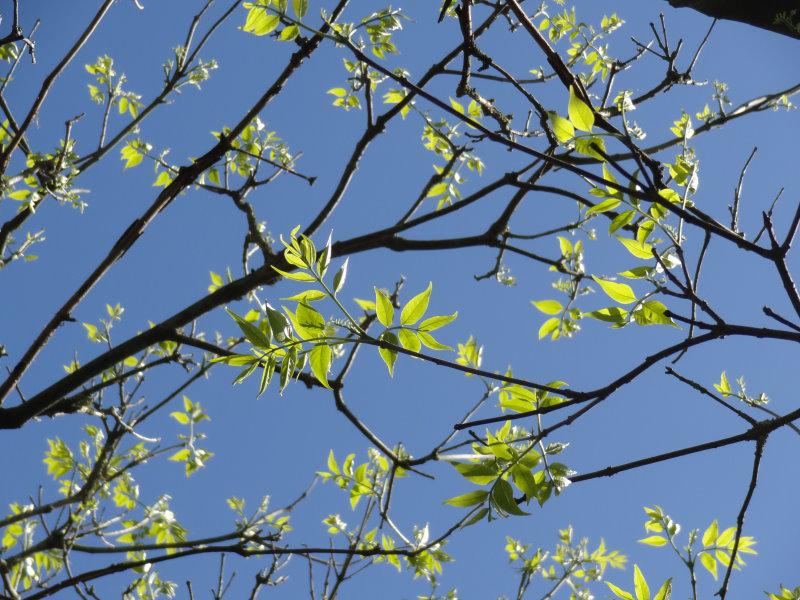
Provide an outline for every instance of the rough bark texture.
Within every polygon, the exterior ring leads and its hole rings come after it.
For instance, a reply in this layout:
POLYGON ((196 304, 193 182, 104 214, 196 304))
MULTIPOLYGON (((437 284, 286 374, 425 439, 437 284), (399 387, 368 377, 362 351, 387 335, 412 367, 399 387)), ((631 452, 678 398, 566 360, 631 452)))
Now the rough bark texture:
POLYGON ((688 7, 715 18, 737 21, 792 37, 800 40, 800 0, 668 0, 672 7, 688 7))

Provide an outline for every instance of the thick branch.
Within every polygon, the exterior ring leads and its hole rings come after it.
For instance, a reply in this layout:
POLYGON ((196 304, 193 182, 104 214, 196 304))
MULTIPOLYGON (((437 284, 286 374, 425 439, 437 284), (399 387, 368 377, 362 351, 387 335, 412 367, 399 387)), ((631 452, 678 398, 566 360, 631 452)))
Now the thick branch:
POLYGON ((669 0, 670 5, 677 8, 687 7, 717 19, 738 21, 749 25, 782 34, 800 40, 800 0, 763 0, 757 3, 750 0, 669 0))

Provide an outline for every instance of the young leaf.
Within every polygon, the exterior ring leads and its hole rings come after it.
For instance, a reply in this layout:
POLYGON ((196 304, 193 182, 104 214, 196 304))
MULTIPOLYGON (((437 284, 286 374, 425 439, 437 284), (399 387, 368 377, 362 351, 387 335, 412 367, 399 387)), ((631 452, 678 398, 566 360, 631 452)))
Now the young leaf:
POLYGON ((326 344, 318 344, 313 347, 309 355, 309 363, 313 374, 320 383, 327 388, 331 387, 328 382, 327 375, 330 369, 333 354, 331 348, 326 344))
POLYGON ((667 544, 667 540, 663 537, 659 535, 654 535, 638 540, 639 543, 645 544, 650 546, 659 547, 667 544))
POLYGON ((628 312, 624 309, 617 307, 609 307, 586 313, 582 313, 584 317, 588 317, 607 322, 616 323, 622 323, 627 318, 628 312))
POLYGON ((424 320, 419 324, 418 329, 421 331, 433 331, 442 327, 457 319, 458 313, 456 312, 450 315, 446 315, 432 316, 424 320))
POLYGON ((372 311, 376 310, 376 305, 374 301, 355 298, 354 300, 363 310, 368 311, 372 311))
MULTIPOLYGON (((393 376, 394 366, 398 354, 396 350, 389 348, 379 347, 378 350, 381 357, 388 368, 390 376, 393 376)), ((384 341, 396 346, 400 346, 399 340, 395 334, 389 331, 386 331, 380 336, 380 340, 384 341)))
POLYGON ((410 330, 403 328, 398 331, 399 341, 404 348, 417 352, 421 349, 421 343, 417 334, 410 330))
POLYGON ((311 275, 307 273, 303 272, 289 272, 283 271, 273 266, 271 267, 282 276, 287 279, 304 282, 312 282, 316 279, 311 275))
POLYGON ((720 382, 719 384, 714 384, 715 389, 721 393, 725 397, 730 396, 732 393, 730 384, 725 371, 723 371, 721 375, 720 382))
POLYGON ((526 499, 536 498, 539 488, 531 471, 523 466, 518 464, 513 467, 511 472, 514 483, 525 495, 526 499))
POLYGON ((617 198, 609 198, 589 208, 586 212, 587 217, 592 215, 597 214, 603 213, 615 209, 621 203, 621 199, 617 198))
POLYGON ((389 298, 380 290, 376 286, 375 290, 376 300, 376 312, 379 322, 386 327, 390 327, 392 323, 394 315, 394 308, 389 298))
POLYGON ((443 344, 439 342, 429 333, 425 331, 419 330, 418 335, 419 339, 427 348, 435 350, 452 350, 453 348, 449 346, 443 344))
POLYGON ((482 520, 488 514, 490 509, 487 507, 485 507, 476 512, 474 516, 467 521, 461 526, 461 529, 468 527, 482 520))
POLYGON ((323 316, 309 305, 301 302, 297 304, 296 317, 297 325, 308 333, 308 337, 319 337, 324 333, 325 325, 325 320, 323 316))
POLYGON ((511 515, 522 516, 530 514, 519 508, 513 495, 513 489, 509 483, 502 479, 498 479, 493 488, 491 494, 491 499, 496 508, 503 513, 511 515))
POLYGON ((260 328, 250 323, 232 311, 226 308, 226 312, 233 318, 246 338, 252 345, 263 348, 270 348, 270 339, 264 334, 260 328))
POLYGON ((557 317, 551 317, 544 322, 540 327, 538 331, 538 339, 542 339, 555 332, 558 328, 560 324, 560 319, 557 317))
POLYGON ((656 593, 652 600, 670 600, 672 593, 672 578, 670 577, 665 581, 656 593))
POLYGON ((717 563, 714 557, 709 554, 705 552, 701 552, 699 556, 701 564, 705 567, 714 578, 716 580, 718 576, 717 573, 717 563))
POLYGON ((632 255, 638 258, 646 260, 654 258, 651 245, 641 241, 617 236, 617 239, 632 255))
POLYGON ((400 323, 403 325, 411 325, 417 322, 423 316, 427 309, 429 304, 430 296, 432 289, 432 283, 429 283, 427 287, 424 291, 410 299, 403 308, 401 312, 400 323))
POLYGON ((670 325, 678 327, 676 323, 669 317, 664 314, 668 309, 664 304, 656 300, 651 300, 643 303, 633 314, 634 319, 638 325, 670 325))
POLYGON ((594 280, 610 298, 621 304, 629 304, 636 301, 636 297, 631 287, 625 284, 604 280, 592 275, 594 280))
POLYGON ((452 506, 461 507, 467 507, 479 504, 485 501, 489 494, 489 492, 484 490, 477 490, 447 499, 444 503, 452 506))
POLYGON ((651 597, 649 587, 645 578, 638 565, 634 565, 634 589, 637 600, 650 600, 651 597))
POLYGON ((333 283, 333 290, 334 294, 338 293, 344 285, 346 279, 349 260, 349 256, 341 266, 334 276, 333 283))
POLYGON ((576 129, 587 132, 591 132, 595 120, 593 110, 575 94, 574 88, 570 85, 568 109, 569 118, 576 129))
POLYGON ((543 300, 541 301, 530 301, 540 312, 550 315, 560 314, 563 310, 563 306, 558 301, 554 300, 543 300))
POLYGON ((324 299, 326 295, 323 291, 314 289, 309 289, 289 297, 280 298, 283 300, 301 302, 307 303, 324 299))
POLYGON ((292 0, 292 4, 294 12, 298 19, 302 19, 306 15, 308 8, 308 0, 292 0))
POLYGON ((609 226, 609 234, 612 234, 619 229, 625 227, 632 221, 636 214, 634 210, 630 210, 621 213, 614 218, 611 222, 609 226))
POLYGON ((705 531, 702 537, 702 543, 704 547, 709 547, 713 545, 716 540, 718 536, 718 522, 715 518, 709 526, 705 531))
POLYGON ((548 116, 551 128, 557 139, 560 143, 565 143, 573 139, 575 134, 575 130, 573 124, 568 120, 560 116, 554 112, 548 112, 548 116))
POLYGON ((612 592, 619 598, 623 600, 635 600, 633 596, 628 592, 623 590, 610 582, 606 581, 605 583, 612 592))

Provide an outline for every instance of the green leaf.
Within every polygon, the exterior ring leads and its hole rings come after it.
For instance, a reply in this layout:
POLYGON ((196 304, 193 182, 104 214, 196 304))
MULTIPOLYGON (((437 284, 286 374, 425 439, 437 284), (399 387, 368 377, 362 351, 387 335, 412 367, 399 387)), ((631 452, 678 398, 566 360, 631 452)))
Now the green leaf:
POLYGON ((627 226, 633 219, 635 215, 635 211, 630 210, 621 213, 614 218, 611 222, 609 226, 609 234, 612 234, 619 229, 627 226))
POLYGON ((556 317, 551 317, 544 322, 540 327, 538 331, 538 339, 542 339, 553 333, 557 331, 560 324, 560 318, 556 317))
POLYGON ((355 298, 354 300, 363 310, 368 311, 372 311, 376 310, 376 305, 374 301, 355 298))
POLYGON ((640 266, 628 270, 623 272, 617 273, 621 276, 631 279, 641 279, 645 278, 649 276, 653 273, 654 269, 652 267, 644 266, 640 266))
MULTIPOLYGON (((397 351, 389 348, 379 347, 378 350, 381 357, 388 368, 390 376, 393 376, 394 369, 394 365, 397 359, 397 351)), ((400 346, 399 340, 395 334, 389 331, 385 331, 380 337, 379 339, 395 346, 400 346)))
POLYGON ((722 371, 719 384, 714 384, 715 389, 721 393, 725 397, 730 396, 732 393, 731 387, 725 371, 722 371))
POLYGON ((715 518, 705 531, 702 537, 702 543, 704 547, 708 547, 713 545, 716 540, 718 536, 718 522, 715 518))
MULTIPOLYGON (((616 178, 608 167, 607 163, 603 161, 602 168, 603 178, 607 181, 616 184, 617 180, 616 178)), ((621 192, 618 186, 610 185, 607 182, 606 189, 610 195, 619 196, 621 192)))
POLYGON ((531 301, 532 304, 540 311, 545 314, 552 315, 560 314, 563 310, 561 303, 555 300, 544 300, 540 301, 531 301))
POLYGON ((429 190, 426 196, 427 198, 439 196, 443 194, 447 191, 449 184, 448 182, 441 182, 432 186, 429 190))
POLYGON ((294 12, 298 19, 302 19, 306 15, 308 8, 308 0, 292 0, 292 4, 294 12))
POLYGON ((258 390, 257 397, 260 397, 264 393, 270 382, 275 370, 275 361, 271 359, 266 359, 266 362, 261 364, 262 373, 258 390))
POLYGON ((700 559, 701 564, 705 567, 714 578, 716 580, 718 576, 717 571, 717 562, 714 557, 707 553, 703 552, 698 555, 700 559))
POLYGON ((590 136, 579 137, 575 139, 575 150, 582 154, 593 157, 601 161, 605 160, 606 150, 604 139, 596 135, 592 135, 590 136))
POLYGON ((297 309, 295 314, 297 323, 300 327, 305 330, 309 337, 318 337, 324 334, 325 326, 325 320, 323 316, 309 305, 301 302, 297 304, 297 309))
POLYGON ((636 239, 641 242, 643 242, 653 233, 655 226, 655 222, 651 220, 649 220, 639 223, 636 234, 636 239))
POLYGON ((330 472, 334 474, 340 474, 339 468, 337 464, 333 450, 331 449, 328 456, 327 461, 327 466, 330 472))
POLYGON ((168 460, 176 462, 183 462, 190 458, 191 453, 189 449, 184 448, 176 452, 169 457, 168 460))
POLYGON ((430 349, 435 350, 452 350, 453 348, 439 342, 429 333, 425 331, 419 331, 418 334, 419 339, 423 345, 430 349))
POLYGON ((434 331, 448 324, 456 319, 458 315, 458 312, 454 312, 453 314, 449 315, 432 316, 424 320, 419 324, 418 329, 421 331, 434 331))
POLYGON ((454 463, 453 466, 461 475, 469 481, 478 485, 485 485, 495 480, 498 475, 497 469, 494 464, 487 462, 481 462, 477 463, 454 463))
POLYGON ((474 515, 460 527, 463 529, 472 525, 482 520, 488 514, 490 509, 488 507, 478 510, 474 515))
POLYGON ((121 149, 121 159, 126 161, 124 169, 132 168, 141 163, 144 157, 144 155, 137 150, 133 143, 129 143, 121 149))
POLYGON ((190 419, 186 413, 178 411, 170 412, 170 416, 176 420, 179 424, 185 425, 189 424, 190 419))
POLYGON ((349 256, 343 263, 339 269, 334 276, 333 283, 333 293, 335 294, 339 292, 343 287, 346 280, 349 261, 349 256))
POLYGON ((517 464, 512 468, 511 473, 514 483, 525 495, 526 499, 530 499, 537 496, 539 489, 531 470, 519 464, 517 464))
POLYGON ((266 305, 266 310, 268 321, 272 332, 276 340, 281 341, 285 340, 291 333, 290 323, 284 314, 270 306, 266 305))
POLYGON ((379 322, 386 327, 391 327, 394 315, 394 308, 391 301, 384 292, 375 287, 376 303, 376 312, 379 322))
POLYGON ((652 600, 670 600, 672 593, 672 578, 670 577, 665 581, 656 593, 652 600))
POLYGON ((165 171, 160 172, 157 178, 153 184, 152 183, 153 187, 165 187, 169 185, 172 181, 172 177, 170 172, 165 170, 165 171))
POLYGON ((269 339, 260 328, 247 321, 243 318, 229 309, 225 308, 226 311, 235 321, 244 335, 251 344, 263 348, 270 348, 270 341, 269 339))
POLYGON ((249 354, 234 354, 236 355, 218 357, 211 359, 211 363, 223 363, 232 366, 240 366, 252 364, 257 361, 257 358, 249 354))
POLYGON ((609 307, 586 313, 582 313, 584 317, 588 317, 607 322, 620 323, 624 321, 627 317, 628 313, 626 310, 619 307, 609 307))
POLYGON ((309 355, 309 363, 313 374, 320 383, 327 388, 331 387, 328 382, 327 377, 332 361, 333 352, 327 344, 318 344, 313 347, 309 355))
POLYGON ((283 29, 280 34, 279 39, 281 41, 291 41, 299 35, 299 27, 295 24, 291 24, 283 29))
POLYGON ((551 111, 548 112, 548 116, 551 128, 557 139, 560 143, 565 143, 574 138, 575 132, 574 126, 570 121, 558 115, 557 113, 551 111))
POLYGON ((651 546, 658 547, 664 546, 667 542, 666 538, 658 535, 655 535, 640 539, 637 542, 651 546))
POLYGON ((576 129, 587 132, 591 132, 595 120, 593 110, 576 95, 573 86, 570 86, 569 93, 569 97, 568 110, 569 118, 576 129))
POLYGON ((735 535, 736 531, 736 527, 730 527, 723 531, 718 537, 716 541, 717 546, 723 547, 727 546, 733 542, 735 535))
POLYGON ((646 580, 638 565, 634 565, 634 589, 637 600, 650 600, 650 591, 646 580))
MULTIPOLYGON (((32 194, 31 190, 25 189, 21 189, 8 194, 8 197, 12 199, 21 201, 25 200, 32 194)), ((124 168, 128 168, 127 164, 124 168)), ((139 161, 142 159, 140 157, 139 161)))
POLYGON ((617 240, 634 256, 645 260, 654 258, 651 245, 644 242, 628 238, 617 237, 617 240))
POLYGON ((467 507, 479 504, 485 501, 489 494, 489 492, 485 490, 478 490, 470 492, 454 497, 450 498, 443 503, 446 504, 457 507, 467 507))
POLYGON ((676 323, 669 317, 664 314, 668 309, 664 304, 656 300, 651 300, 643 303, 633 314, 635 322, 639 325, 670 325, 678 327, 676 323))
POLYGON ((401 325, 411 325, 417 322, 424 314, 428 307, 433 284, 430 282, 425 290, 412 298, 406 303, 401 312, 400 321, 401 325))
POLYGON ((274 270, 282 276, 287 279, 304 282, 312 282, 317 280, 313 276, 307 273, 303 272, 287 272, 272 266, 273 270, 274 270))
POLYGON ((280 298, 283 300, 301 302, 307 303, 323 299, 327 296, 323 291, 314 289, 309 289, 289 297, 280 298))
POLYGON ((273 31, 280 23, 280 18, 276 15, 267 13, 264 8, 254 7, 248 13, 245 24, 242 29, 246 32, 252 33, 253 35, 260 36, 266 35, 273 31))
POLYGON ((407 329, 403 328, 398 331, 399 341, 404 348, 417 352, 421 349, 421 343, 416 333, 407 329))
POLYGON ((682 199, 680 195, 675 191, 669 188, 666 188, 659 191, 658 193, 661 197, 669 202, 673 203, 678 204, 682 203, 682 199))
POLYGON ((619 598, 626 600, 635 600, 633 596, 630 593, 623 590, 610 582, 606 581, 605 583, 614 594, 619 598))
POLYGON ((558 236, 559 245, 562 256, 568 258, 572 256, 573 251, 573 247, 571 241, 567 238, 563 236, 558 236))
POLYGON ((502 479, 498 479, 491 491, 491 499, 495 507, 500 511, 506 514, 520 516, 528 515, 529 514, 518 507, 513 495, 513 489, 509 483, 502 479))
POLYGON ((636 301, 636 297, 631 287, 626 284, 619 283, 601 279, 595 276, 592 276, 593 279, 610 298, 621 304, 629 304, 636 301))
POLYGON ((233 385, 237 385, 243 381, 253 373, 258 366, 258 362, 254 361, 240 371, 238 375, 233 379, 233 385))
POLYGON ((597 214, 603 213, 614 209, 621 204, 621 199, 617 198, 609 198, 589 208, 586 212, 587 217, 592 215, 597 214))

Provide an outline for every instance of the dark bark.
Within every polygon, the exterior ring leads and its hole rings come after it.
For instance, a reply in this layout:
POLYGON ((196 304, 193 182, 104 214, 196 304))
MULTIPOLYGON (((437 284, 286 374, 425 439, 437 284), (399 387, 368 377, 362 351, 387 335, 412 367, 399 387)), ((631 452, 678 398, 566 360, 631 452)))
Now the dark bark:
POLYGON ((800 40, 800 0, 762 0, 758 2, 751 0, 668 0, 671 6, 679 8, 688 7, 714 18, 737 21, 792 37, 800 40))

